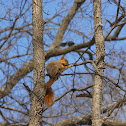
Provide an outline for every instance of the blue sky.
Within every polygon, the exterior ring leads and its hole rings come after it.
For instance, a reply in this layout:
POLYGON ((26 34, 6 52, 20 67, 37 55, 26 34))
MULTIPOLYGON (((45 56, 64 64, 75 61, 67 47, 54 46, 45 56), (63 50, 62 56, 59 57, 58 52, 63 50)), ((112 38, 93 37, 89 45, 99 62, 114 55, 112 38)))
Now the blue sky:
MULTIPOLYGON (((85 38, 75 33, 68 30, 65 33, 63 40, 63 42, 69 41, 73 41, 76 44, 89 41, 93 36, 94 35, 93 22, 93 4, 88 4, 92 1, 87 1, 82 7, 84 11, 84 13, 77 13, 74 18, 71 22, 72 25, 70 25, 67 27, 73 30, 78 30, 84 34, 86 36, 89 38, 85 38), (79 18, 79 17, 83 15, 83 18, 79 18)), ((49 1, 44 1, 43 5, 44 7, 44 11, 43 16, 45 20, 47 20, 53 16, 56 13, 62 12, 59 17, 53 19, 52 21, 56 23, 61 24, 61 20, 62 20, 64 16, 66 16, 71 7, 73 3, 73 2, 65 0, 60 2, 55 0, 49 1), (67 4, 61 9, 60 9, 64 1, 67 1, 67 4), (65 9, 67 11, 62 11, 65 9)), ((19 2, 18 0, 16 4, 13 0, 13 5, 11 0, 10 1, 6 0, 1 0, 0 4, 1 12, 0 16, 1 18, 5 16, 6 11, 7 11, 11 13, 7 15, 6 16, 7 19, 10 19, 10 21, 0 19, 0 30, 9 26, 10 27, 14 21, 14 17, 19 14, 20 10, 19 8, 21 4, 20 0, 19 2), (10 12, 9 7, 14 9, 10 12)), ((27 50, 28 45, 30 45, 33 37, 26 33, 22 34, 22 36, 21 33, 14 35, 10 41, 10 42, 15 43, 16 43, 10 50, 9 54, 4 58, 6 58, 17 55, 18 54, 25 54, 27 50), (17 39, 21 34, 21 38, 17 40, 17 39)), ((109 23, 106 23, 105 17, 111 21, 115 21, 115 18, 117 7, 114 3, 108 2, 108 0, 102 0, 102 19, 104 31, 104 36, 110 29, 109 23)), ((55 40, 55 36, 58 30, 59 26, 52 23, 45 25, 45 29, 44 40, 47 45, 51 45, 54 40, 55 40), (50 32, 50 36, 46 33, 50 32), (47 29, 50 28, 49 30, 47 29)), ((116 52, 118 52, 123 50, 125 51, 126 44, 126 40, 125 40, 118 42, 119 41, 106 42, 106 53, 108 53, 113 47, 114 45, 116 52)), ((21 91, 22 86, 22 82, 26 82, 31 89, 33 87, 32 82, 34 81, 28 77, 26 77, 20 81, 13 89, 12 92, 18 96, 22 95, 22 94, 27 92, 22 89, 21 91)), ((18 20, 15 26, 19 27, 28 23, 32 23, 32 8, 29 9, 31 10, 25 14, 27 15, 25 15, 18 20)), ((17 68, 20 68, 23 63, 30 60, 32 58, 32 54, 29 56, 24 56, 19 58, 15 58, 10 60, 9 61, 15 64, 17 68)), ((4 69, 9 72, 4 75, 2 71, 0 71, 1 76, 0 79, 2 80, 6 74, 8 77, 13 74, 16 69, 10 66, 8 66, 1 62, 0 66, 4 68, 4 69)), ((67 54, 64 56, 68 59, 69 63, 73 63, 79 58, 78 54, 71 52, 73 53, 67 54)), ((61 79, 53 85, 54 90, 58 88, 62 87, 61 79)), ((126 36, 126 25, 125 25, 119 36, 119 37, 123 37, 126 36)), ((31 1, 28 1, 23 12, 25 11, 27 7, 31 4, 31 1)), ((79 69, 85 70, 83 66, 78 66, 77 71, 81 70, 79 69)), ((125 6, 126 6, 126 2, 125 0, 121 0, 121 4, 125 6)), ((59 56, 55 58, 50 58, 46 63, 51 60, 60 58, 60 56, 59 56)), ((71 68, 73 69, 66 71, 66 73, 68 72, 69 73, 73 72, 75 68, 71 68)), ((0 38, 1 38, 6 35, 4 33, 0 33, 0 38)), ((32 44, 30 47, 29 53, 32 53, 32 44)), ((64 92, 65 88, 62 88, 60 94, 60 95, 64 92)), ((32 72, 28 74, 28 76, 32 76, 34 72, 32 72)), ((25 29, 32 28, 32 24, 31 26, 25 27, 25 29)), ((91 49, 95 52, 95 47, 94 45, 91 49)), ((5 80, 1 82, 1 86, 6 80, 5 78, 5 80)), ((72 88, 72 83, 71 85, 70 84, 68 88, 72 88)), ((26 98, 23 99, 27 101, 30 99, 26 98)), ((45 46, 45 50, 49 49, 47 48, 49 47, 45 46)), ((69 83, 69 77, 68 79, 67 77, 66 82, 68 81, 69 83)), ((57 96, 60 93, 56 92, 55 92, 57 96)), ((9 43, 9 39, 8 42, 5 46, 6 47, 9 43)), ((4 51, 1 53, 3 54, 6 52, 4 51)), ((111 59, 107 58, 107 63, 109 59, 110 60, 111 59)), ((6 34, 8 34, 9 33, 7 30, 6 34)), ((17 102, 15 105, 18 106, 17 102)), ((32 33, 32 29, 30 32, 32 33)), ((118 59, 116 62, 118 63, 118 59)), ((1 44, 3 41, 0 42, 1 44)), ((84 58, 88 59, 87 57, 84 58)), ((120 15, 121 11, 119 14, 120 15)), ((2 54, 1 57, 3 56, 2 54)), ((89 80, 84 80, 87 81, 89 80)))

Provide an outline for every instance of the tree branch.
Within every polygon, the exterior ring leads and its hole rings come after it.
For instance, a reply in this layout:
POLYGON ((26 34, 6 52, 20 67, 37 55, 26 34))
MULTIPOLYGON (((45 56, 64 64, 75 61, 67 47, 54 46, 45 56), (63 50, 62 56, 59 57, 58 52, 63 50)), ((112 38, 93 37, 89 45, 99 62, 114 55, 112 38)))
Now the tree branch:
MULTIPOLYGON (((84 125, 90 125, 93 123, 91 121, 92 115, 90 112, 88 115, 84 116, 78 116, 70 118, 66 120, 64 120, 54 125, 55 126, 69 126, 84 125)), ((118 108, 118 105, 123 101, 121 100, 117 102, 118 103, 108 105, 103 107, 102 107, 101 111, 103 114, 107 112, 109 111, 107 110, 111 110, 114 106, 114 109, 118 108)), ((106 120, 103 124, 102 126, 112 126, 116 126, 117 125, 113 125, 114 124, 116 123, 112 123, 112 122, 111 120, 106 120), (111 125, 109 125, 110 123, 111 121, 111 124, 111 125)), ((123 122, 119 121, 115 120, 116 121, 112 121, 114 122, 120 122, 118 123, 117 124, 121 123, 119 124, 121 125, 120 126, 125 126, 126 126, 126 121, 121 121, 123 122)), ((126 103, 126 98, 125 101, 126 103)), ((118 125, 117 126, 118 126, 119 126, 120 125, 118 125)))
MULTIPOLYGON (((0 99, 9 94, 11 90, 16 84, 21 79, 26 75, 33 70, 33 59, 32 59, 28 62, 23 64, 21 68, 16 71, 7 81, 0 89, 0 99)), ((57 56, 63 54, 65 54, 69 52, 77 50, 77 49, 89 47, 95 43, 94 39, 91 40, 91 41, 84 43, 71 46, 65 49, 58 49, 52 50, 45 52, 46 55, 45 56, 46 60, 53 56, 57 56)))
POLYGON ((70 22, 73 18, 79 8, 85 1, 86 0, 75 0, 74 3, 66 17, 62 20, 62 23, 56 36, 55 40, 51 46, 51 48, 54 48, 60 44, 62 40, 64 34, 70 22))

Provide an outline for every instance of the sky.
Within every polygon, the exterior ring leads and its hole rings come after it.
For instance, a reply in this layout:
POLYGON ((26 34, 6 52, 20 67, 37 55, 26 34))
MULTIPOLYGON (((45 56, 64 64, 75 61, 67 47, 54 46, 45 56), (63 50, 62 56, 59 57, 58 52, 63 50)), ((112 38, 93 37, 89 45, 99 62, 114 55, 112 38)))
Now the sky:
MULTIPOLYGON (((78 29, 86 36, 89 38, 85 38, 72 32, 68 31, 66 31, 63 39, 63 42, 69 41, 73 41, 76 44, 89 41, 93 36, 94 35, 93 22, 93 11, 92 6, 93 8, 93 4, 89 5, 89 3, 92 1, 90 0, 83 5, 81 6, 86 8, 84 11, 86 12, 82 14, 81 13, 77 14, 73 20, 71 22, 72 26, 70 25, 67 27, 73 29, 73 30, 78 29), (78 20, 78 17, 82 16, 83 15, 83 20, 81 19, 78 20), (91 19, 88 18, 90 17, 91 19)), ((15 19, 14 17, 19 14, 20 11, 19 7, 23 8, 23 3, 17 0, 8 0, 1 0, 0 3, 1 12, 0 17, 0 30, 9 26, 10 27, 13 23, 15 19), (5 17, 11 21, 3 20, 2 19, 7 11, 11 13, 7 15, 5 17), (8 7, 13 8, 13 11, 9 10, 8 7)), ((61 16, 66 16, 69 9, 72 5, 73 1, 68 0, 63 0, 60 2, 56 0, 45 0, 43 4, 43 11, 44 9, 43 16, 45 20, 47 20, 52 17, 55 13, 59 14, 61 12, 62 15, 58 17, 59 18, 54 18, 52 21, 56 23, 62 22, 61 21, 63 17, 61 16), (65 11, 63 11, 64 9, 60 9, 61 7, 64 3, 64 1, 68 1, 66 5, 64 5, 65 11)), ((32 39, 31 36, 27 38, 28 34, 26 32, 25 34, 18 34, 12 37, 13 44, 16 43, 16 45, 12 48, 10 48, 9 53, 6 57, 6 58, 14 56, 18 54, 25 54, 27 49, 27 46, 31 43, 32 39), (21 39, 16 39, 21 35, 21 39)), ((108 0, 102 0, 102 16, 103 28, 105 28, 104 33, 103 32, 104 36, 108 31, 110 29, 109 27, 109 23, 105 23, 105 19, 106 17, 113 22, 115 20, 115 16, 117 8, 111 1, 109 4, 108 0)), ((51 45, 54 40, 55 40, 55 36, 58 30, 59 26, 52 24, 48 24, 45 26, 45 30, 44 41, 45 41, 47 45, 51 45), (47 35, 48 29, 48 28, 52 28, 52 30, 49 30, 51 36, 47 35)), ((113 44, 115 48, 118 53, 121 49, 125 49, 126 45, 126 40, 122 40, 124 41, 116 42, 117 41, 110 42, 106 42, 106 53, 113 48, 113 44)), ((32 23, 32 9, 31 7, 29 12, 27 12, 25 16, 22 16, 20 20, 17 20, 16 27, 20 27, 26 23, 32 23)), ((33 55, 32 54, 29 56, 25 56, 21 58, 19 58, 8 60, 11 62, 15 63, 18 69, 22 66, 25 61, 29 61, 29 59, 31 59, 33 55)), ((20 91, 21 85, 24 81, 32 88, 31 84, 33 81, 26 77, 24 78, 26 79, 22 79, 17 86, 14 87, 13 91, 17 89, 18 86, 19 90, 14 93, 18 96, 19 94, 19 96, 25 92, 26 93, 24 90, 20 91)), ((1 75, 0 79, 4 78, 5 75, 12 75, 15 70, 17 70, 10 67, 8 68, 4 63, 0 63, 0 67, 5 67, 6 71, 10 70, 9 72, 4 75, 1 70, 0 73, 2 76, 1 75)), ((69 61, 70 64, 75 62, 75 60, 79 58, 79 55, 72 53, 65 55, 65 57, 70 60, 69 61)), ((120 37, 125 37, 126 35, 126 25, 125 25, 119 36, 120 37)), ((27 7, 31 4, 31 1, 28 1, 23 12, 25 11, 27 7)), ((58 59, 61 57, 59 56, 55 58, 50 58, 46 63, 46 64, 50 61, 54 59, 58 59)), ((125 0, 121 0, 121 4, 123 4, 126 8, 126 2, 125 0)), ((5 34, 5 33, 0 33, 0 38, 2 38, 5 34)), ((29 53, 32 53, 32 45, 31 44, 30 49, 29 53)), ((5 83, 6 79, 2 81, 1 85, 5 83)), ((7 45, 5 43, 5 47, 7 47, 9 43, 9 39, 7 45)), ((95 46, 93 46, 91 50, 95 50, 95 46)), ((74 67, 72 70, 68 70, 68 73, 75 69, 74 67)), ((33 72, 32 72, 27 75, 33 75, 33 72)), ((30 26, 25 28, 32 28, 31 24, 30 26)), ((49 47, 45 46, 45 50, 49 49, 47 48, 49 47)), ((2 57, 5 52, 4 50, 1 56, 2 57)), ((10 34, 7 30, 6 34, 10 34)), ((15 106, 18 106, 17 102, 16 104, 15 102, 15 106)), ((84 66, 80 66, 81 69, 84 66)), ((62 85, 58 85, 59 88, 62 85)), ((58 95, 58 92, 56 92, 56 95, 58 95)), ((56 86, 59 81, 55 84, 56 86)), ((62 91, 61 89, 61 93, 62 95, 62 91)), ((2 40, 0 43, 3 42, 2 40)), ((1 117, 0 120, 2 120, 1 117)), ((32 34, 32 29, 31 32, 32 34)), ((9 102, 9 97, 8 100, 9 102)))

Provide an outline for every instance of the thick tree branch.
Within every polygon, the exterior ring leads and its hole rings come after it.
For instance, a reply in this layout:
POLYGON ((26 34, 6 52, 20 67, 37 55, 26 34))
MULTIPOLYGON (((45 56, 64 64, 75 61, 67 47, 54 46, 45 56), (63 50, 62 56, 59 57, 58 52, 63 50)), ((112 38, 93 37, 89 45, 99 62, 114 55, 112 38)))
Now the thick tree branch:
POLYGON ((90 48, 93 44, 94 46, 95 41, 93 38, 91 41, 80 44, 77 44, 69 47, 65 49, 57 49, 57 48, 50 51, 49 49, 46 53, 48 55, 45 56, 46 58, 47 59, 53 56, 56 56, 68 53, 68 52, 75 51, 79 49, 89 47, 90 48))
POLYGON ((79 8, 85 1, 86 0, 75 0, 74 3, 66 17, 62 20, 62 23, 58 32, 56 36, 55 40, 51 46, 51 48, 54 48, 60 44, 62 40, 64 34, 70 22, 73 18, 79 8))
POLYGON ((31 72, 33 69, 33 60, 30 60, 30 61, 26 63, 12 75, 7 81, 0 89, 0 99, 9 94, 11 90, 16 84, 16 83, 26 75, 27 75, 27 73, 31 72))
MULTIPOLYGON (((0 99, 9 94, 11 90, 16 84, 16 83, 26 75, 33 70, 33 61, 32 59, 28 62, 23 64, 21 68, 16 71, 7 81, 0 89, 0 99)), ((95 43, 94 39, 91 40, 91 41, 84 43, 71 46, 65 49, 58 49, 47 51, 45 56, 46 60, 53 56, 57 56, 63 54, 65 54, 69 52, 74 51, 78 49, 89 47, 95 43)))

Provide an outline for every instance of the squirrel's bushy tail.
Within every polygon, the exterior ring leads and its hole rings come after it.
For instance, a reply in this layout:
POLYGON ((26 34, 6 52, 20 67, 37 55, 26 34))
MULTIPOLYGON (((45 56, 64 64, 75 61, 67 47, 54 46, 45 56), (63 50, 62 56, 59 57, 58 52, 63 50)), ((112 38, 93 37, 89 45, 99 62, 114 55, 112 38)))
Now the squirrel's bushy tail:
POLYGON ((45 102, 48 108, 52 106, 54 103, 54 93, 51 87, 47 89, 47 92, 45 98, 45 102))
POLYGON ((57 80, 54 78, 50 78, 48 82, 46 83, 46 87, 49 88, 51 88, 51 85, 57 80))
POLYGON ((51 85, 57 80, 54 78, 50 78, 48 82, 46 83, 47 93, 46 91, 45 101, 44 101, 46 104, 48 108, 52 106, 54 103, 54 93, 51 87, 51 85))

